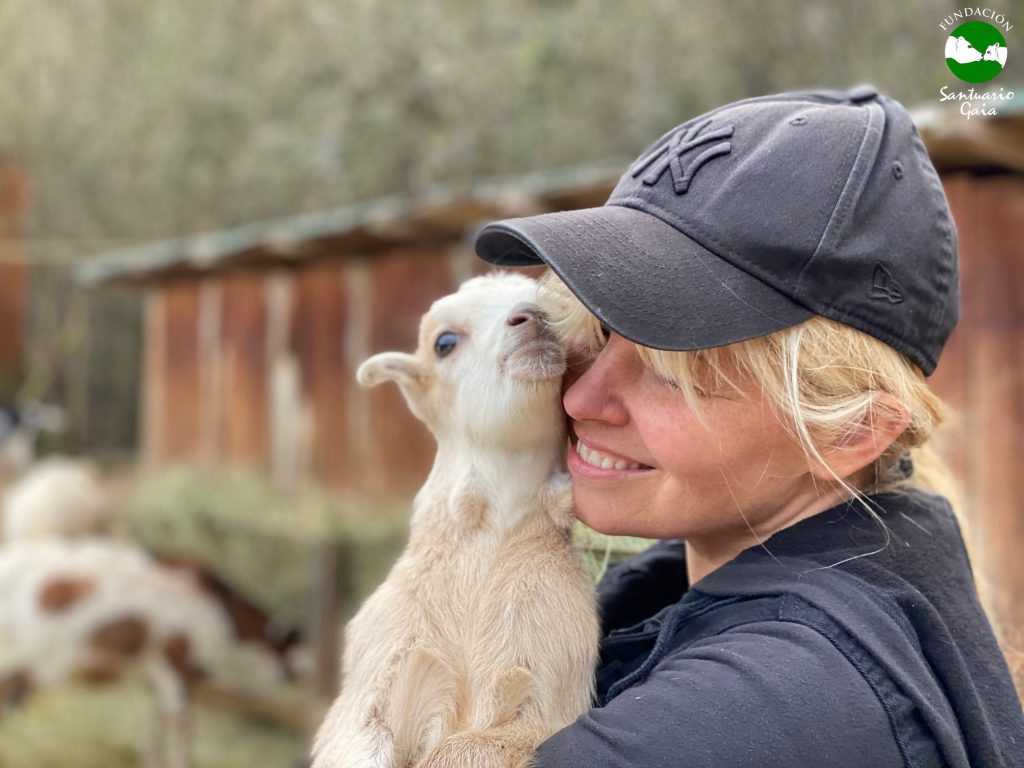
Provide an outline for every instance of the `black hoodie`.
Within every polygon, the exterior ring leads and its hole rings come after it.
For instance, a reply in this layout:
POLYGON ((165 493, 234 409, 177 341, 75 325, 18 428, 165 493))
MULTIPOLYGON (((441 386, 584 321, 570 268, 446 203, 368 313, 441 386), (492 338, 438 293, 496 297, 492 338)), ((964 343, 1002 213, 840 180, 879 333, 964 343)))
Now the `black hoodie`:
POLYGON ((688 586, 683 541, 668 540, 609 570, 597 588, 604 626, 595 707, 541 745, 536 756, 538 768, 660 768, 679 765, 688 768, 782 767, 877 768, 949 766, 953 768, 1018 768, 1024 765, 1024 716, 1006 664, 977 598, 965 547, 948 501, 938 496, 914 491, 868 497, 889 534, 856 502, 846 502, 782 530, 688 586))

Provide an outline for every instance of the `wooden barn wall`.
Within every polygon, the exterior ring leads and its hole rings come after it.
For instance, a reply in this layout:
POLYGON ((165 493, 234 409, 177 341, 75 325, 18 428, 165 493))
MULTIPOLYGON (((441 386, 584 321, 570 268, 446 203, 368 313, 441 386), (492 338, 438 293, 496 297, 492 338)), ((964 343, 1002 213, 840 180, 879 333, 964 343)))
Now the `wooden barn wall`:
POLYGON ((266 304, 264 300, 264 277, 258 273, 237 272, 228 274, 220 281, 219 362, 221 369, 217 384, 220 390, 207 393, 222 404, 216 411, 220 421, 218 432, 220 443, 214 454, 224 463, 266 467, 268 460, 268 400, 266 366, 266 304))
POLYGON ((977 546, 975 569, 991 582, 996 610, 1007 626, 1010 641, 1024 651, 1024 559, 1019 554, 1024 535, 1024 474, 1021 470, 1024 447, 1024 178, 1017 176, 974 177, 960 174, 943 178, 958 229, 960 248, 961 318, 931 382, 937 392, 956 410, 959 430, 950 454, 965 488, 965 515, 977 546))
POLYGON ((288 346, 278 365, 290 365, 295 378, 279 378, 279 382, 295 381, 298 398, 293 401, 290 386, 278 384, 279 418, 279 435, 297 450, 303 460, 288 472, 288 477, 314 477, 335 487, 359 486, 362 468, 348 436, 353 384, 352 361, 347 358, 345 340, 351 334, 350 322, 352 288, 348 265, 337 262, 323 262, 295 271, 286 277, 290 282, 288 346), (292 424, 288 412, 295 413, 296 420, 292 424))
MULTIPOLYGON (((417 344, 419 320, 433 300, 455 289, 446 255, 442 253, 426 255, 408 249, 372 262, 368 328, 370 353, 391 350, 412 351, 417 344)), ((368 471, 376 488, 385 488, 391 483, 401 492, 413 491, 424 480, 429 469, 435 444, 428 430, 410 414, 399 391, 392 385, 383 385, 367 391, 364 427, 372 437, 368 442, 368 471)))
POLYGON ((145 371, 142 383, 143 419, 143 443, 145 447, 147 463, 153 465, 197 460, 200 438, 200 386, 199 331, 200 282, 177 280, 151 289, 147 297, 145 341, 145 371))
POLYGON ((412 417, 394 385, 365 390, 355 383, 355 372, 362 360, 379 351, 414 349, 419 319, 435 299, 453 290, 463 279, 487 270, 464 246, 422 248, 408 247, 363 258, 316 261, 292 269, 237 271, 195 279, 172 280, 153 287, 148 295, 145 352, 143 446, 150 466, 186 461, 205 467, 243 465, 265 471, 285 486, 312 479, 340 491, 407 499, 425 479, 434 451, 434 441, 425 427, 412 417))

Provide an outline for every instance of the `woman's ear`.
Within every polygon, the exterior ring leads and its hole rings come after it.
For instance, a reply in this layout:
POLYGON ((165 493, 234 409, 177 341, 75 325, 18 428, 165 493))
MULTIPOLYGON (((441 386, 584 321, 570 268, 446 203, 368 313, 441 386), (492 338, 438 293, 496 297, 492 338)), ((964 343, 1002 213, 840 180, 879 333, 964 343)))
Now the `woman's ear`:
MULTIPOLYGON (((847 478, 875 461, 905 431, 910 421, 910 410, 894 396, 888 393, 880 393, 863 419, 853 430, 820 451, 828 466, 838 477, 847 478)), ((827 468, 813 461, 811 471, 814 476, 824 481, 835 480, 827 468)))
POLYGON ((373 387, 385 381, 395 381, 404 389, 408 387, 414 387, 421 383, 423 378, 423 370, 420 361, 414 356, 406 353, 394 352, 386 352, 375 355, 364 362, 357 371, 357 380, 363 387, 373 387))

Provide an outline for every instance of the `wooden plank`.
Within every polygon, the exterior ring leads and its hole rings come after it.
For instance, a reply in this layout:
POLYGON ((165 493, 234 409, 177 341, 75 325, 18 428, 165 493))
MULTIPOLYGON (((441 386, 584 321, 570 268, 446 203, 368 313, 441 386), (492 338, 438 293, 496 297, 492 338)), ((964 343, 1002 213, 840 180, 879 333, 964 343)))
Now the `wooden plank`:
POLYGON ((241 271, 225 274, 221 280, 222 299, 220 324, 222 373, 218 395, 222 403, 220 411, 221 461, 227 464, 240 465, 262 470, 269 468, 268 411, 268 394, 266 386, 266 308, 264 300, 264 272, 241 271))
MULTIPOLYGON (((416 348, 420 318, 434 301, 454 290, 449 256, 445 247, 396 249, 376 256, 371 265, 372 280, 369 324, 370 330, 369 353, 393 350, 411 352, 416 348)), ((385 384, 365 392, 364 400, 369 416, 370 432, 360 437, 367 447, 366 483, 369 490, 382 496, 409 497, 424 483, 436 449, 432 435, 410 412, 396 386, 385 384)))
POLYGON ((148 343, 156 345, 154 352, 163 360, 152 367, 150 375, 160 378, 152 386, 160 393, 151 413, 146 416, 152 420, 154 439, 160 441, 154 448, 155 458, 161 462, 197 459, 200 451, 200 375, 198 318, 199 308, 199 282, 179 280, 165 283, 158 288, 162 294, 160 311, 154 319, 157 324, 148 336, 148 343))
POLYGON ((278 487, 288 489, 297 487, 300 482, 309 478, 309 468, 312 449, 313 421, 311 407, 302 392, 302 375, 299 363, 290 346, 290 340, 295 292, 295 270, 280 269, 270 273, 264 283, 265 303, 267 308, 266 363, 265 377, 269 400, 269 456, 271 476, 278 487))
POLYGON ((349 489, 363 495, 371 486, 368 480, 372 475, 374 464, 373 450, 374 432, 371 412, 366 406, 366 390, 355 381, 356 372, 361 364, 370 357, 372 304, 372 257, 346 259, 339 275, 349 300, 347 304, 345 332, 343 336, 343 358, 345 363, 346 403, 346 430, 344 434, 349 450, 348 463, 350 472, 341 483, 349 489))
POLYGON ((199 399, 198 405, 199 421, 198 450, 198 464, 207 469, 219 468, 221 461, 221 434, 223 401, 222 390, 223 367, 221 322, 222 286, 219 275, 210 275, 198 281, 197 331, 198 335, 199 399))
POLYGON ((166 376, 165 321, 166 305, 164 288, 152 285, 145 293, 143 311, 142 374, 139 381, 139 399, 141 410, 139 444, 142 450, 142 464, 148 470, 154 470, 163 459, 164 437, 162 415, 166 406, 166 376))
MULTIPOLYGON (((25 306, 25 293, 27 282, 27 275, 24 265, 19 263, 0 263, 0 382, 4 384, 2 394, 6 396, 13 394, 14 386, 23 363, 22 335, 25 306)), ((12 246, 9 242, 5 247, 6 255, 12 257, 12 246)))
POLYGON ((0 397, 11 398, 16 392, 23 374, 24 357, 23 342, 24 320, 28 279, 22 235, 23 224, 28 208, 28 177, 22 165, 8 158, 0 157, 0 397))
POLYGON ((347 439, 348 395, 352 385, 353 374, 346 362, 343 345, 347 317, 348 297, 339 262, 332 260, 311 264, 296 271, 290 333, 290 349, 299 365, 303 402, 308 403, 312 433, 311 438, 312 447, 309 470, 314 478, 331 486, 345 488, 358 483, 357 470, 351 463, 352 447, 347 439))

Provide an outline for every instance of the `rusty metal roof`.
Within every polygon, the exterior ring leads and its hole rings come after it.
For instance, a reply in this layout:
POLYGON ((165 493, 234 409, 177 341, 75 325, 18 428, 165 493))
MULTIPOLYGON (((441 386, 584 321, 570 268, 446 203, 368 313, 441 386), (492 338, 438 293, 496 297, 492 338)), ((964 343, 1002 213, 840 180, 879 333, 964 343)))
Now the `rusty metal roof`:
POLYGON ((393 196, 323 212, 251 223, 215 232, 167 240, 98 254, 83 261, 75 269, 75 277, 81 284, 139 283, 242 266, 253 267, 287 264, 309 259, 367 253, 396 245, 459 241, 479 226, 495 219, 602 205, 629 160, 620 160, 519 175, 493 178, 463 190, 440 188, 415 196, 393 196))

